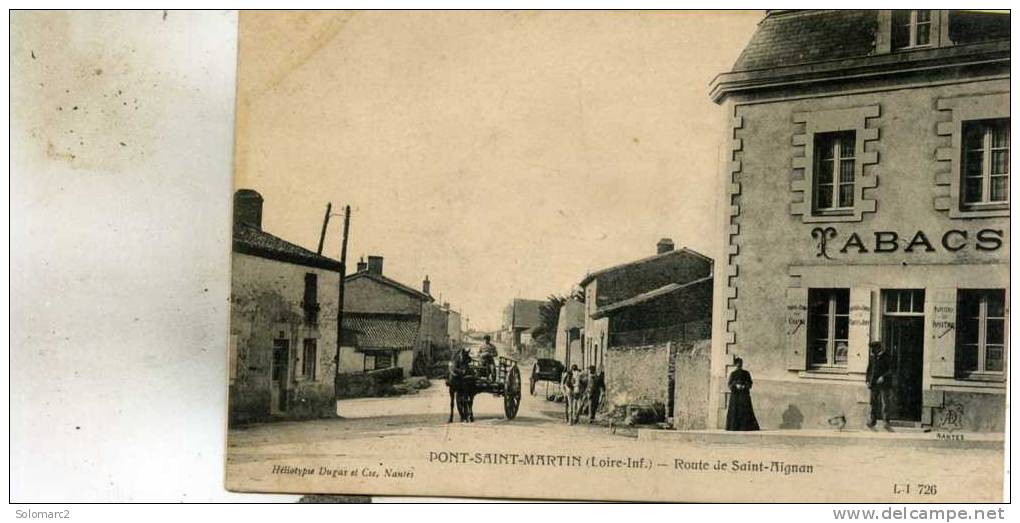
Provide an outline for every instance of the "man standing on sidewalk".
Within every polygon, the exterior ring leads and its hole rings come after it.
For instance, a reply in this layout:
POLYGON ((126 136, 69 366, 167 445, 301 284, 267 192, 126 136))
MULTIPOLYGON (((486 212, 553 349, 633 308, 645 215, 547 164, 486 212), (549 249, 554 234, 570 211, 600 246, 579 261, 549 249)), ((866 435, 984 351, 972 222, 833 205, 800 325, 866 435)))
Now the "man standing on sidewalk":
POLYGON ((893 372, 891 356, 885 350, 881 342, 870 342, 870 355, 866 373, 866 383, 870 391, 870 412, 867 427, 873 429, 879 416, 883 419, 885 429, 891 432, 890 417, 892 405, 892 378, 893 372))

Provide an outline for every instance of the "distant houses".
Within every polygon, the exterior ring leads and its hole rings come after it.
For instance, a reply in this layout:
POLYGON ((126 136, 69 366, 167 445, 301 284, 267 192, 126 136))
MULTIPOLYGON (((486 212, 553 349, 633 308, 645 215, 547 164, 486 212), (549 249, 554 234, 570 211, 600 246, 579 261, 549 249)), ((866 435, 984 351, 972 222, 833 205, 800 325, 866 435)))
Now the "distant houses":
POLYGON ((556 359, 568 365, 576 364, 582 368, 593 366, 605 373, 605 401, 609 409, 623 410, 631 406, 642 406, 655 409, 665 418, 683 417, 681 424, 688 428, 703 428, 708 415, 708 395, 713 279, 713 260, 689 248, 676 249, 672 240, 667 238, 658 242, 655 255, 592 272, 580 281, 583 300, 569 299, 561 306, 556 338, 556 359), (684 390, 705 390, 704 398, 681 394, 684 390), (682 372, 684 376, 683 388, 678 387, 678 376, 682 372))
MULTIPOLYGON (((383 273, 384 261, 383 256, 368 256, 367 261, 359 261, 356 272, 345 278, 343 331, 344 343, 341 349, 340 373, 363 373, 395 367, 401 368, 403 376, 424 375, 437 358, 443 358, 450 345, 450 304, 437 304, 431 294, 431 283, 426 275, 419 290, 388 277, 383 273)), ((455 331, 459 338, 459 321, 455 331)))
POLYGON ((296 419, 334 416, 336 412, 334 390, 337 312, 340 265, 338 261, 322 256, 262 230, 263 198, 257 191, 243 189, 235 192, 232 255, 229 354, 229 420, 232 424, 273 419, 296 419))
POLYGON ((541 325, 541 308, 546 302, 541 300, 514 298, 503 310, 503 324, 499 338, 510 346, 512 351, 519 351, 522 347, 531 343, 533 330, 541 325))

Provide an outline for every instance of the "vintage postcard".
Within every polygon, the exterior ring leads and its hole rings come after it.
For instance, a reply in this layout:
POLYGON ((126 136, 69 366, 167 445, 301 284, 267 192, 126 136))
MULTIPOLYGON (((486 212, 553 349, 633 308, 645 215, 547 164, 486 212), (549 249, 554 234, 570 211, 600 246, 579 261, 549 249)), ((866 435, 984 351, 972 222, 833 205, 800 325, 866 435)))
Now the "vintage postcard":
POLYGON ((655 501, 1002 502, 1009 356, 1010 13, 960 10, 772 10, 768 11, 244 12, 240 13, 231 279, 226 485, 233 491, 655 501))

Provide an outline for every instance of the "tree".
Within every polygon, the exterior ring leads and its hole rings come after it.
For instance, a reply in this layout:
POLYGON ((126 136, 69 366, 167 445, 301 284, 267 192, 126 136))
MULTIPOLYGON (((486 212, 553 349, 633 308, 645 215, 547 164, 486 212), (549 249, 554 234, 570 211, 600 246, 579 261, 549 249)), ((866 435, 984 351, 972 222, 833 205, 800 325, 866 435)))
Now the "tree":
POLYGON ((555 344, 559 316, 561 307, 570 299, 584 302, 584 295, 580 290, 576 290, 568 295, 550 295, 545 303, 542 304, 539 309, 540 315, 540 324, 533 331, 533 340, 540 345, 551 346, 555 344))

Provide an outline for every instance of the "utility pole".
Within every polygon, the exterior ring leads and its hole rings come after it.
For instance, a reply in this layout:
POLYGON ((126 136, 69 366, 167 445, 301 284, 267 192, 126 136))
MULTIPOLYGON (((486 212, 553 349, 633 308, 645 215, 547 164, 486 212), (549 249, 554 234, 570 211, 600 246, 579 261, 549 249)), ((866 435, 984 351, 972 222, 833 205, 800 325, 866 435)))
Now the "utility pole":
POLYGON ((317 254, 321 255, 323 250, 324 245, 324 241, 327 229, 331 214, 331 202, 328 202, 322 227, 319 241, 318 245, 317 254))
POLYGON ((336 352, 334 361, 335 373, 334 381, 335 391, 335 396, 339 396, 340 353, 342 342, 342 334, 343 330, 342 326, 344 310, 344 296, 346 269, 346 263, 348 239, 350 216, 350 206, 346 205, 344 209, 344 220, 342 236, 340 262, 340 274, 338 292, 337 327, 336 352))

